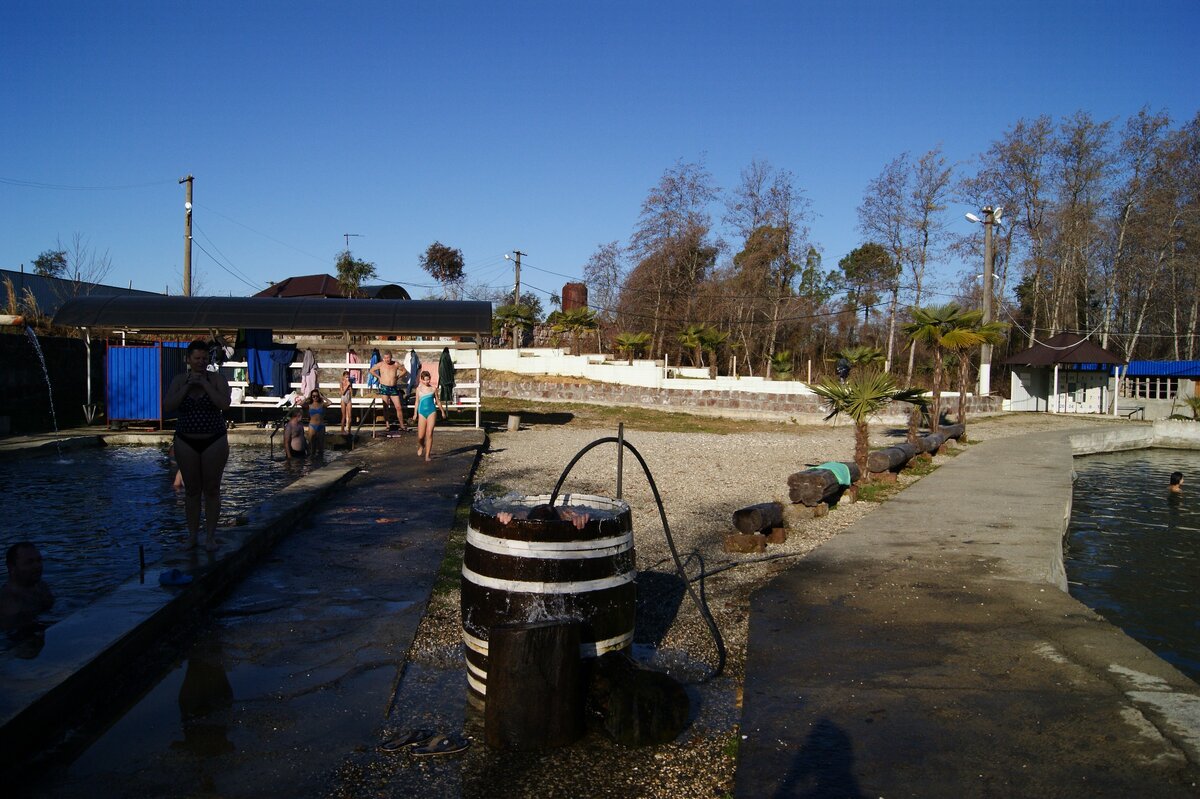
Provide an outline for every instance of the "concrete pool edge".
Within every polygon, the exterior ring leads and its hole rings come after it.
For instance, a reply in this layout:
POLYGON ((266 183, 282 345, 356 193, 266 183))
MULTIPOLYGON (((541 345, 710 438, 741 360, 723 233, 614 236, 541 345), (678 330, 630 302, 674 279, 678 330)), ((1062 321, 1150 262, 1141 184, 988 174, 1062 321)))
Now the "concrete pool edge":
POLYGON ((815 758, 847 766, 833 776, 867 795, 977 795, 981 788, 1005 785, 1013 796, 1055 789, 1092 775, 1088 795, 1117 796, 1134 786, 1159 795, 1194 795, 1200 770, 1200 686, 1067 594, 1061 547, 1070 513, 1073 455, 1158 446, 1200 448, 1200 424, 1169 421, 1149 425, 1033 434, 974 445, 820 548, 752 596, 741 744, 737 774, 737 796, 782 795, 812 783, 815 758))
POLYGON ((0 683, 6 687, 0 698, 0 752, 5 753, 0 773, 4 773, 55 738, 74 711, 109 688, 121 671, 160 639, 174 625, 190 613, 213 602, 241 578, 318 503, 357 473, 360 466, 339 460, 295 481, 244 513, 245 525, 219 528, 221 548, 212 560, 202 551, 174 552, 141 577, 134 577, 91 604, 47 629, 45 648, 34 659, 26 660, 11 656, 0 658, 0 683), (178 589, 158 585, 159 570, 175 567, 193 574, 194 582, 178 589))

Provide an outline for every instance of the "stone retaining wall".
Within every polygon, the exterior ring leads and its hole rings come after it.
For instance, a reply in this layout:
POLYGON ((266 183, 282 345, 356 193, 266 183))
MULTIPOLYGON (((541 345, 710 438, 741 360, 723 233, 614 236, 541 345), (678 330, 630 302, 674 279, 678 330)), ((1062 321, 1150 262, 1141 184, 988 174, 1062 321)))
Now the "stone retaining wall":
MULTIPOLYGON (((513 381, 484 380, 482 389, 484 398, 502 398, 546 402, 583 403, 651 408, 721 416, 771 418, 778 419, 824 417, 825 412, 819 398, 812 395, 802 395, 705 389, 665 389, 604 383, 574 382, 553 383, 530 379, 513 381)), ((973 413, 1000 411, 1000 401, 998 397, 972 398, 968 401, 968 412, 973 413)), ((880 417, 881 422, 906 423, 909 407, 908 403, 897 403, 893 412, 880 417)), ((946 410, 954 410, 957 401, 951 399, 946 410)))

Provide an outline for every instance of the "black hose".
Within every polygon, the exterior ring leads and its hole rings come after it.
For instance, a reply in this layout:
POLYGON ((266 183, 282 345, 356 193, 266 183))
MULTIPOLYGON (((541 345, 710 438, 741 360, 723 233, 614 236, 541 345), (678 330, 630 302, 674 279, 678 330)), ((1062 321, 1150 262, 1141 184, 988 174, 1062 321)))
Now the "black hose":
POLYGON ((620 447, 626 448, 635 456, 642 467, 655 500, 663 527, 666 541, 679 576, 710 631, 718 652, 718 663, 714 670, 700 681, 705 683, 722 674, 726 661, 726 650, 722 637, 705 599, 703 578, 704 574, 703 560, 696 552, 688 557, 695 557, 700 560, 701 570, 699 596, 694 589, 679 555, 672 536, 662 500, 648 465, 637 449, 627 441, 617 437, 610 436, 595 440, 579 451, 566 467, 553 489, 548 504, 553 507, 563 484, 576 463, 590 450, 604 443, 616 443, 620 447))

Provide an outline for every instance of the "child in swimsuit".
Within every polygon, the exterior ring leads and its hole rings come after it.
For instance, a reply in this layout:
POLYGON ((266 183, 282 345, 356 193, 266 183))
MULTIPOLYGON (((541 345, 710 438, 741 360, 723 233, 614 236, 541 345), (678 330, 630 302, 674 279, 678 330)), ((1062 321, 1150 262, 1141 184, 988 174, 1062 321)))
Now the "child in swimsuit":
POLYGON ((433 433, 436 425, 437 411, 441 411, 443 418, 446 418, 446 411, 436 391, 431 384, 431 373, 423 370, 420 375, 420 381, 414 393, 415 399, 413 421, 417 424, 418 442, 417 457, 423 456, 426 461, 430 460, 433 433))
POLYGON ((308 407, 309 423, 309 433, 312 455, 323 455, 325 448, 325 434, 324 413, 326 409, 324 398, 316 388, 310 394, 308 407))
POLYGON ((340 393, 341 415, 340 420, 342 434, 349 434, 351 430, 352 418, 352 398, 353 380, 348 370, 344 370, 342 374, 340 386, 340 393))

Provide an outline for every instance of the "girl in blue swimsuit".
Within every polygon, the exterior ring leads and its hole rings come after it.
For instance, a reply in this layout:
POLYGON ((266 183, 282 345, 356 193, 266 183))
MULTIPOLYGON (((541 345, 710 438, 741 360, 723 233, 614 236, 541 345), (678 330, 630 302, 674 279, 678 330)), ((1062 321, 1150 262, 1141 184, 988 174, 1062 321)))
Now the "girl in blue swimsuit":
POLYGON ((431 460, 432 437, 436 424, 438 409, 446 418, 446 411, 431 382, 431 373, 423 370, 420 375, 420 381, 414 393, 415 400, 413 421, 417 424, 418 447, 417 452, 418 457, 424 456, 425 461, 431 460))
POLYGON ((323 455, 325 448, 325 430, 324 415, 326 408, 325 399, 318 390, 314 389, 310 395, 308 404, 310 448, 313 455, 323 455))

